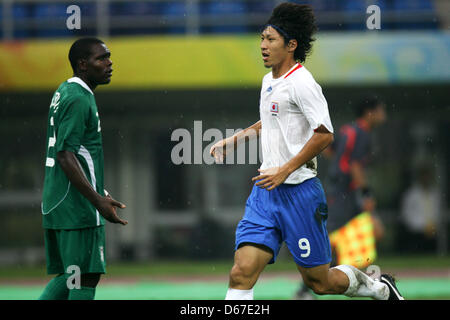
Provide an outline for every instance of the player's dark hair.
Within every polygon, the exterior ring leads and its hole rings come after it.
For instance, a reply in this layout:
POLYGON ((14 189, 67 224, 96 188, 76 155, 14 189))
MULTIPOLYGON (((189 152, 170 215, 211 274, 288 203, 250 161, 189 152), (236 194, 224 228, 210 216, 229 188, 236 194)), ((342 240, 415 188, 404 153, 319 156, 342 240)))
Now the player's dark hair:
POLYGON ((312 8, 308 5, 304 5, 285 2, 275 7, 270 18, 265 25, 271 25, 276 27, 275 29, 283 36, 286 46, 290 39, 296 39, 298 44, 294 54, 294 59, 303 63, 310 52, 312 48, 312 42, 315 40, 312 36, 317 30, 315 19, 312 8))
POLYGON ((372 111, 377 108, 380 104, 383 104, 383 102, 378 96, 374 95, 369 95, 361 99, 361 100, 356 106, 356 107, 355 111, 358 118, 364 116, 366 112, 371 111, 372 111))
POLYGON ((101 44, 105 43, 101 40, 93 37, 85 37, 87 38, 82 38, 75 41, 70 48, 68 57, 72 68, 75 74, 77 71, 78 61, 81 59, 87 59, 91 54, 91 49, 92 45, 97 44, 101 44))

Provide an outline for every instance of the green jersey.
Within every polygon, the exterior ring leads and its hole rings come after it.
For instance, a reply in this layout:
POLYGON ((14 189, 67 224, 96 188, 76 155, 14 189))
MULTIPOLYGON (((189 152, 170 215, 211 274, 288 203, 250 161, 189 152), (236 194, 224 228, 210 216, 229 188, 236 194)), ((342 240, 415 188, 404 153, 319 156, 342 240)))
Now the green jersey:
POLYGON ((104 225, 104 220, 96 209, 71 183, 62 169, 56 158, 59 151, 69 151, 75 154, 89 182, 100 195, 104 196, 103 173, 103 152, 100 122, 97 107, 93 93, 83 80, 77 77, 73 77, 60 85, 53 96, 48 117, 46 163, 42 205, 43 227, 47 229, 77 229, 104 225))

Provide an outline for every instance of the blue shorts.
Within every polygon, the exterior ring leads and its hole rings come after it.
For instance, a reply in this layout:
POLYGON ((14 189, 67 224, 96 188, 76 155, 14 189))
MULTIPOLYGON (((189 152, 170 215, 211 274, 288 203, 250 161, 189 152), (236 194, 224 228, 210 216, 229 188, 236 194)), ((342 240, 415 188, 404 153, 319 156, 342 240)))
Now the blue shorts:
POLYGON ((298 184, 283 184, 270 191, 254 186, 246 204, 246 208, 244 216, 237 226, 236 234, 235 251, 244 243, 253 243, 268 246, 273 252, 273 259, 268 263, 274 263, 284 240, 297 265, 304 267, 313 267, 331 262, 331 249, 326 226, 328 211, 324 192, 320 180, 315 177, 298 184))

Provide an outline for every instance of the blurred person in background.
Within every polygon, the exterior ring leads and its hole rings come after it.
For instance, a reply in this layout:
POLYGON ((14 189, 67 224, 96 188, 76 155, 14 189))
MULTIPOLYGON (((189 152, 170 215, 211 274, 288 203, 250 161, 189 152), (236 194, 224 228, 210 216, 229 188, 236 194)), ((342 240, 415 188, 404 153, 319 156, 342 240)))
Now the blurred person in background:
POLYGON ((400 221, 399 229, 397 234, 398 238, 396 242, 398 247, 398 251, 402 253, 426 253, 435 252, 437 248, 437 244, 436 231, 441 210, 440 191, 436 185, 433 165, 430 163, 421 163, 418 167, 416 180, 404 194, 402 199, 400 221))
POLYGON ((97 86, 110 83, 112 72, 111 52, 101 40, 94 38, 83 38, 74 42, 69 51, 69 58, 73 71, 73 77, 62 83, 53 95, 48 117, 46 159, 42 207, 47 269, 47 274, 58 274, 46 286, 38 300, 94 300, 95 291, 101 275, 106 272, 104 219, 110 222, 126 225, 127 221, 120 219, 115 210, 126 206, 115 200, 104 190, 103 177, 103 157, 102 136, 99 115, 93 91, 97 86))
MULTIPOLYGON (((382 239, 384 227, 381 220, 375 215, 376 201, 368 180, 366 171, 371 159, 371 135, 374 129, 384 123, 386 119, 385 104, 376 96, 367 96, 356 106, 356 121, 342 125, 334 141, 322 154, 330 160, 328 183, 326 184, 327 190, 328 215, 327 228, 329 232, 331 245, 333 249, 333 265, 348 264, 358 268, 364 268, 373 263, 376 257, 375 241, 382 239)), ((295 299, 314 299, 306 285, 302 284, 295 295, 295 299)))

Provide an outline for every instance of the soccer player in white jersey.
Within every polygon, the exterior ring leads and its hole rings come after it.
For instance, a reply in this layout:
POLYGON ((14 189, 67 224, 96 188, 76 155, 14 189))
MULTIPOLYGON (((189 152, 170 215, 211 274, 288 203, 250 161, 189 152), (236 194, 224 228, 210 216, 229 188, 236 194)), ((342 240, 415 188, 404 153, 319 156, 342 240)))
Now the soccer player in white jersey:
POLYGON ((342 294, 352 297, 371 297, 375 299, 402 299, 391 277, 384 275, 378 280, 374 280, 353 266, 341 265, 330 269, 331 251, 326 225, 328 212, 324 191, 318 177, 316 156, 333 141, 333 130, 326 101, 319 86, 309 71, 301 64, 310 52, 316 27, 313 12, 309 6, 290 3, 282 3, 276 7, 261 34, 261 50, 264 66, 273 69, 263 79, 260 100, 260 120, 246 129, 213 145, 210 151, 218 162, 222 162, 228 148, 235 148, 249 138, 261 137, 263 162, 259 170, 260 174, 252 179, 256 182, 247 201, 244 216, 237 226, 234 262, 229 279, 229 287, 225 298, 232 300, 253 299, 253 288, 260 274, 268 263, 274 263, 283 240, 291 253, 305 284, 317 294, 342 294))

